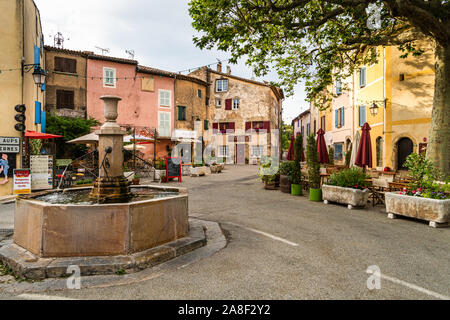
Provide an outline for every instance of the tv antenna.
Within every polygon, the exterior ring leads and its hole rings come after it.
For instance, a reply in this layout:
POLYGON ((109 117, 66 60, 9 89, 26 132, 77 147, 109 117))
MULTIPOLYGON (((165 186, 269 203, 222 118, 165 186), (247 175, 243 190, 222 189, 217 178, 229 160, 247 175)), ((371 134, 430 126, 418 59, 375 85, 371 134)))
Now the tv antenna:
POLYGON ((110 49, 108 48, 103 48, 96 46, 97 47, 94 47, 102 52, 102 55, 108 54, 110 51, 110 49))
POLYGON ((65 39, 61 32, 57 32, 55 36, 50 35, 50 37, 53 37, 54 41, 54 47, 61 49, 65 48, 64 47, 64 42, 65 40, 69 41, 71 39, 69 38, 65 39))
POLYGON ((125 51, 129 56, 129 58, 133 60, 135 56, 135 51, 133 50, 125 50, 125 51))

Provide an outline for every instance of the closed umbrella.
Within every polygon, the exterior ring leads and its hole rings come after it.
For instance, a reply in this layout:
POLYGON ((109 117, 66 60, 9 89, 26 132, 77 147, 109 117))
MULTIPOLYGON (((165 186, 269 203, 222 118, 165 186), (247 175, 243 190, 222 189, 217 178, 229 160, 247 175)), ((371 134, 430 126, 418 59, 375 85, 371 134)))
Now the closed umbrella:
POLYGON ((323 129, 319 129, 319 130, 317 133, 317 145, 319 157, 319 163, 324 164, 328 164, 329 162, 329 157, 327 148, 324 137, 325 133, 323 129))
POLYGON ((357 131, 355 135, 354 140, 352 147, 352 151, 350 163, 350 167, 351 167, 355 166, 355 162, 358 150, 360 144, 361 136, 359 132, 357 131))
POLYGON ((66 143, 73 144, 91 144, 98 143, 99 139, 98 135, 94 133, 91 133, 86 135, 75 139, 68 142, 66 143))
POLYGON ((294 145, 295 141, 294 136, 291 136, 291 141, 288 152, 287 156, 287 160, 289 161, 293 161, 293 157, 294 145))
POLYGON ((372 169, 372 147, 370 133, 371 128, 370 127, 368 123, 365 123, 362 129, 362 131, 361 142, 359 146, 358 151, 355 162, 356 165, 365 168, 365 165, 372 169))

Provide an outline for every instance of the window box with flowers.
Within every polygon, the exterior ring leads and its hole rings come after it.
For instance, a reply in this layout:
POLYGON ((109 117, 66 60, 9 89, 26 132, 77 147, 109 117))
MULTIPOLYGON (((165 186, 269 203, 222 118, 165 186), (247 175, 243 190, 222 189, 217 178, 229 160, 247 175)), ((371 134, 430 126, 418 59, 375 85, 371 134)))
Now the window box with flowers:
POLYGON ((405 165, 410 171, 412 181, 407 188, 400 192, 386 194, 386 208, 389 218, 394 219, 397 215, 410 217, 426 221, 428 221, 431 227, 435 227, 448 226, 450 221, 450 186, 448 181, 445 183, 440 183, 436 181, 441 175, 439 171, 434 167, 433 163, 422 155, 412 154, 407 159, 405 165))
POLYGON ((367 187, 367 176, 360 168, 353 168, 351 169, 347 169, 334 173, 330 178, 326 184, 322 186, 323 198, 325 204, 332 202, 334 202, 347 205, 350 210, 356 207, 366 207, 369 199, 370 191, 367 187))

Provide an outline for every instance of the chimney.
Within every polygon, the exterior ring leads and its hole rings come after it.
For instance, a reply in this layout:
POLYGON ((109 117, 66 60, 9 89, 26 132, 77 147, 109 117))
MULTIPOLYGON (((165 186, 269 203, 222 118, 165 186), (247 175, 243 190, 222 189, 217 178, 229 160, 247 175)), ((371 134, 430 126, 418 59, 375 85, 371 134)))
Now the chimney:
POLYGON ((222 64, 220 61, 217 65, 217 72, 221 73, 222 71, 222 64))
POLYGON ((227 75, 231 75, 231 67, 229 66, 227 66, 227 75))

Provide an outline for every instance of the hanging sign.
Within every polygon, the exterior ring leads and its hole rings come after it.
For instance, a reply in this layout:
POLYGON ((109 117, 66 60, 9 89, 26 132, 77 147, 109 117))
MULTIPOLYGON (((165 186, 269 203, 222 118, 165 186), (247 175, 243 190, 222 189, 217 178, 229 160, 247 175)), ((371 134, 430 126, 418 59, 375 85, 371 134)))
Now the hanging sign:
POLYGON ((32 185, 32 190, 46 190, 53 189, 53 156, 48 156, 40 155, 38 156, 30 156, 30 162, 32 185))
POLYGON ((31 192, 31 171, 28 169, 16 169, 15 168, 13 178, 14 176, 13 189, 13 194, 16 195, 21 195, 30 194, 31 192))

